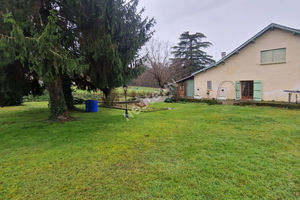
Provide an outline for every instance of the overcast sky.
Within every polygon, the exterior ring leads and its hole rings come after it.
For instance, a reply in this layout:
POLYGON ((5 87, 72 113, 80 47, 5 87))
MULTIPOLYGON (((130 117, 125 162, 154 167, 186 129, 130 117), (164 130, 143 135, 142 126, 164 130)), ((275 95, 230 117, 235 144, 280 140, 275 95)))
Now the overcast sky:
POLYGON ((229 53, 271 23, 276 23, 294 28, 300 29, 300 0, 140 0, 140 6, 145 7, 145 15, 156 18, 157 23, 155 27, 156 32, 153 38, 155 38, 175 44, 178 42, 179 35, 185 31, 196 32, 202 32, 207 36, 207 40, 213 43, 213 46, 206 51, 215 58, 214 59, 219 60, 222 51, 229 53))

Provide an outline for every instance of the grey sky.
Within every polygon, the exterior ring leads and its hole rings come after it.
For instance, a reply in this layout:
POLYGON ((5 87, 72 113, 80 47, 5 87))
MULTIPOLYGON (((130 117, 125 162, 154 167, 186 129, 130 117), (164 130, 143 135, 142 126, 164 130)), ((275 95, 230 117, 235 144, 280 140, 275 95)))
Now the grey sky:
POLYGON ((207 40, 213 43, 213 46, 206 51, 210 54, 214 56, 214 59, 219 60, 221 51, 229 53, 237 47, 271 23, 276 23, 294 28, 300 29, 300 0, 140 0, 140 6, 145 7, 146 9, 145 15, 156 18, 157 23, 155 27, 156 32, 154 38, 170 42, 173 44, 177 43, 180 34, 185 31, 196 32, 202 32, 207 36, 207 40))

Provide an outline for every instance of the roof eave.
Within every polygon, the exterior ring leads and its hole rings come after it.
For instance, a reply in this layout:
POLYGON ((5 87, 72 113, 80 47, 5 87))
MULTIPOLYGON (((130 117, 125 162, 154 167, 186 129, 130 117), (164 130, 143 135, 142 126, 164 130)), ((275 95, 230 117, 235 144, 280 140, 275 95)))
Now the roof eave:
POLYGON ((177 81, 175 82, 178 83, 185 81, 189 79, 194 78, 194 77, 193 73, 192 75, 177 81))

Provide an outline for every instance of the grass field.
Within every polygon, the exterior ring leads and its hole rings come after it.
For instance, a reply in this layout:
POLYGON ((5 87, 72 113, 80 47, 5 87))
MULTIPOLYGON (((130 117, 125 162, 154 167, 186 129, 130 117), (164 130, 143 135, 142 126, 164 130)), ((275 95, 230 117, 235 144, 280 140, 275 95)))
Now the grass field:
POLYGON ((300 111, 261 107, 209 106, 205 104, 155 104, 154 107, 172 107, 174 110, 138 114, 127 122, 122 116, 123 111, 118 110, 100 109, 100 113, 72 113, 76 120, 68 123, 58 124, 45 122, 48 116, 47 103, 26 103, 25 106, 0 108, 0 199, 146 199, 296 199, 300 199, 300 111))
MULTIPOLYGON (((134 91, 134 92, 139 93, 150 93, 159 92, 159 88, 144 87, 136 86, 128 86, 128 93, 130 93, 134 91)), ((93 91, 90 92, 78 89, 74 87, 73 89, 77 92, 75 93, 84 94, 88 93, 95 94, 102 94, 102 92, 101 91, 97 92, 93 92, 93 91)), ((124 91, 122 87, 118 87, 120 88, 116 88, 116 91, 119 93, 124 93, 124 91)))
MULTIPOLYGON (((152 93, 156 92, 159 93, 159 88, 144 87, 134 86, 130 86, 129 85, 128 90, 129 93, 135 91, 137 93, 152 93)), ((123 88, 119 87, 121 88, 117 88, 117 91, 121 93, 123 93, 123 88)))
MULTIPOLYGON (((129 86, 128 88, 127 95, 130 97, 143 96, 147 96, 151 95, 155 93, 159 94, 160 91, 159 88, 144 87, 134 86, 129 86)), ((94 92, 96 91, 90 91, 77 89, 76 87, 73 87, 73 97, 86 100, 95 99, 101 100, 102 95, 104 94, 100 91, 94 92)), ((24 101, 27 102, 37 102, 48 101, 49 99, 49 95, 47 91, 45 91, 43 95, 39 96, 33 96, 31 95, 24 97, 24 101)), ((122 99, 123 101, 124 92, 123 87, 118 87, 120 88, 116 88, 116 91, 122 99)))

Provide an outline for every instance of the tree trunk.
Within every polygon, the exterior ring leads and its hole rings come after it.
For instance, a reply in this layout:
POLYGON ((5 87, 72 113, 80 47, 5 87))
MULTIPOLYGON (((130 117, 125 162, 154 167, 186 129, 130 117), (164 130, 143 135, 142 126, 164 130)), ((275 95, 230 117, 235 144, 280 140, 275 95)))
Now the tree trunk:
POLYGON ((62 76, 62 84, 65 100, 67 108, 69 111, 74 110, 78 109, 74 106, 73 99, 72 90, 71 85, 72 87, 72 82, 69 76, 65 74, 65 75, 62 76))
POLYGON ((161 87, 160 90, 160 96, 163 96, 163 91, 164 87, 161 87))
POLYGON ((114 102, 110 102, 110 97, 111 89, 107 88, 102 88, 104 89, 101 89, 103 93, 103 104, 107 106, 111 106, 113 103, 114 102))
POLYGON ((107 99, 107 97, 108 99, 111 92, 111 90, 109 89, 104 89, 106 90, 102 90, 105 98, 107 99))
POLYGON ((50 98, 49 102, 50 110, 50 115, 49 119, 55 121, 67 121, 71 119, 71 118, 67 109, 67 107, 64 95, 62 84, 62 80, 60 76, 58 76, 56 80, 50 81, 47 86, 47 89, 49 93, 50 98))

